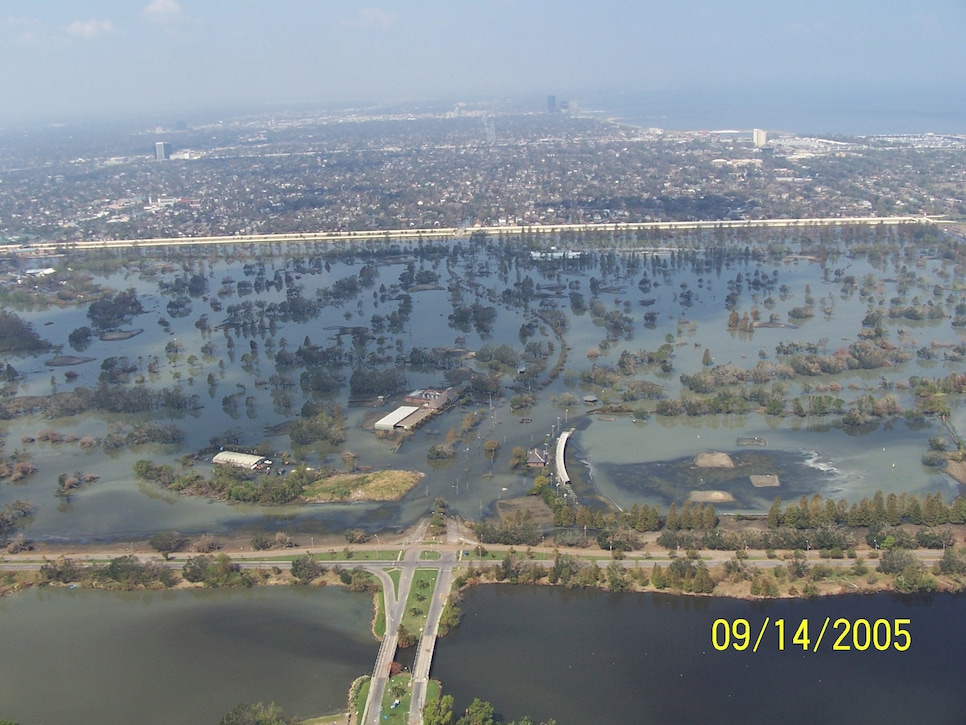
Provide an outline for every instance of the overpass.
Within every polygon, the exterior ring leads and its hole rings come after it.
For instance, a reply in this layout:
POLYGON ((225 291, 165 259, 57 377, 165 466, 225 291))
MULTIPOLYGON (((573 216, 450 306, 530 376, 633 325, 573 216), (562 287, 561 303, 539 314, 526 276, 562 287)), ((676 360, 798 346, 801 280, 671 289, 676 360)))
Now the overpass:
POLYGON ((494 226, 346 231, 230 235, 220 236, 135 238, 110 240, 79 240, 60 242, 42 242, 23 245, 9 245, 1 249, 11 254, 25 256, 88 250, 136 249, 140 248, 261 244, 333 244, 351 242, 436 240, 469 238, 473 233, 512 236, 607 233, 619 234, 632 232, 739 230, 761 228, 803 228, 853 225, 876 226, 895 226, 909 224, 936 223, 939 218, 909 215, 885 217, 844 217, 744 220, 713 220, 642 222, 621 222, 609 224, 539 224, 515 226, 494 226))

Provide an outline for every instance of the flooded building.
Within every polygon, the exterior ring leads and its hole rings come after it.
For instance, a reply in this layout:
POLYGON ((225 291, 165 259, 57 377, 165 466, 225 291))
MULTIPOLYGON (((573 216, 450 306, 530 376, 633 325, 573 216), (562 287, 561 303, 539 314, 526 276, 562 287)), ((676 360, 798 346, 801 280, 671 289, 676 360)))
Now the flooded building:
POLYGON ((213 457, 212 462, 217 465, 226 465, 253 471, 260 471, 268 469, 271 465, 271 460, 261 456, 231 451, 221 451, 213 457))

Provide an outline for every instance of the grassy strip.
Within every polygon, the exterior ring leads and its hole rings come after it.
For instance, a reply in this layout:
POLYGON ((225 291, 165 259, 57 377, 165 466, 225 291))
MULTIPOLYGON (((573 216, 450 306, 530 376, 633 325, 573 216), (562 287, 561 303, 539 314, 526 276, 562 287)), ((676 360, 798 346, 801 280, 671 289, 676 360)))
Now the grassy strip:
POLYGON ((426 698, 425 700, 427 703, 437 699, 442 695, 442 686, 440 681, 434 679, 430 679, 427 684, 426 693, 426 698))
MULTIPOLYGON (((399 559, 401 553, 400 549, 354 550, 347 547, 341 551, 330 550, 326 552, 312 554, 313 557, 320 561, 394 561, 399 559)), ((264 557, 263 561, 291 561, 303 555, 301 554, 287 554, 278 556, 264 557)))
POLYGON ((380 588, 380 591, 374 594, 374 609, 375 607, 373 626, 373 632, 376 638, 381 640, 385 637, 386 631, 386 622, 385 599, 384 593, 380 588))
MULTIPOLYGON (((552 561, 555 555, 549 552, 526 550, 521 552, 512 547, 508 550, 504 549, 493 551, 482 547, 482 556, 480 552, 481 547, 475 547, 475 548, 463 550, 467 552, 462 556, 460 560, 465 562, 470 561, 502 561, 507 553, 522 554, 526 560, 531 560, 552 561)), ((586 556, 582 554, 581 558, 592 559, 590 558, 611 559, 611 555, 601 555, 600 557, 586 556)))
POLYGON ((379 501, 398 501, 417 485, 422 476, 419 472, 385 470, 361 474, 338 474, 315 481, 306 486, 303 492, 303 498, 312 503, 354 500, 379 501))
POLYGON ((411 673, 405 672, 392 677, 388 680, 382 702, 382 714, 381 723, 404 725, 408 723, 412 695, 411 682, 411 673), (398 700, 398 704, 394 708, 392 704, 398 700))
POLYGON ((350 702, 355 712, 354 722, 361 723, 362 721, 369 692, 371 685, 371 676, 365 676, 362 680, 357 680, 350 692, 350 696, 354 691, 355 697, 354 702, 350 702))
POLYGON ((414 573, 412 585, 405 605, 402 623, 408 631, 418 636, 422 633, 425 627, 430 601, 435 585, 439 570, 433 569, 417 569, 414 573))

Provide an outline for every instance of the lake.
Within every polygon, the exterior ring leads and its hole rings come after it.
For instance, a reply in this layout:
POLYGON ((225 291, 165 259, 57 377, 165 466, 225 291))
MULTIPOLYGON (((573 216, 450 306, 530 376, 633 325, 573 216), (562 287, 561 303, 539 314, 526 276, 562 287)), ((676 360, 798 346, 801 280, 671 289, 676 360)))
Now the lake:
POLYGON ((0 717, 20 722, 71 725, 75 723, 124 724, 214 723, 238 704, 275 701, 288 715, 306 717, 337 712, 345 706, 349 686, 356 677, 370 673, 378 647, 369 630, 372 613, 372 596, 350 593, 341 588, 301 588, 275 587, 243 590, 189 590, 124 593, 62 588, 39 588, 0 598, 0 617, 3 633, 3 655, 0 659, 0 717))
POLYGON ((831 723, 886 722, 963 723, 966 704, 960 676, 966 666, 966 652, 956 644, 966 637, 962 596, 942 595, 920 598, 884 594, 759 602, 646 593, 624 594, 509 585, 490 585, 471 588, 465 599, 463 624, 437 644, 432 673, 456 700, 455 712, 460 712, 476 697, 490 701, 506 719, 556 720, 559 725, 625 725, 629 723, 831 723), (790 640, 802 619, 810 620, 811 649, 826 617, 854 621, 910 619, 911 646, 906 650, 833 651, 832 625, 816 652, 805 652, 790 640), (786 620, 785 651, 779 651, 777 630, 770 625, 757 651, 717 651, 711 642, 714 620, 747 619, 756 634, 766 617, 786 620))

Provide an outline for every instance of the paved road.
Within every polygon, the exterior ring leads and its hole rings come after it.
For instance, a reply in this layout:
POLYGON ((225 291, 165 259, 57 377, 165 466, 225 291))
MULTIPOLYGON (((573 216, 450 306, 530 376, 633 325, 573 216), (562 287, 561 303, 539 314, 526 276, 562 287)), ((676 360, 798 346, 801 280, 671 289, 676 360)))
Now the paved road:
POLYGON ((374 666, 367 700, 362 722, 379 724, 381 716, 381 705, 390 674, 390 666, 394 659, 398 643, 398 630, 403 618, 405 605, 410 591, 416 565, 419 561, 420 549, 413 547, 406 551, 404 562, 407 566, 402 566, 398 591, 394 593, 392 581, 384 571, 370 566, 364 567, 369 571, 377 573, 384 582, 386 618, 386 630, 374 666))
POLYGON ((757 227, 786 228, 821 226, 862 225, 869 226, 943 222, 942 218, 910 215, 886 217, 842 217, 742 220, 716 220, 612 223, 608 224, 567 224, 454 228, 397 229, 348 232, 316 232, 215 236, 156 238, 59 242, 44 242, 20 246, 10 245, 4 249, 7 253, 29 256, 75 250, 176 246, 254 244, 328 243, 375 240, 436 239, 463 238, 474 232, 496 235, 524 235, 538 233, 549 235, 571 232, 602 232, 697 230, 711 230, 721 228, 753 228, 757 227))
POLYGON ((386 630, 375 663, 362 722, 368 724, 380 723, 382 702, 398 644, 398 630, 403 618, 415 570, 419 568, 431 568, 434 562, 420 561, 420 555, 425 547, 420 545, 425 537, 430 522, 426 521, 417 526, 411 538, 402 543, 405 547, 403 560, 395 562, 359 562, 362 567, 378 576, 383 582, 386 617, 386 630), (387 565, 401 570, 398 591, 395 591, 392 581, 386 571, 387 565))
POLYGON ((409 719, 410 725, 421 725, 423 710, 425 706, 430 669, 435 649, 441 616, 452 585, 454 567, 456 563, 456 554, 448 551, 436 564, 439 568, 433 595, 430 602, 425 629, 419 643, 412 675, 412 695, 409 719))
MULTIPOLYGON (((460 551, 475 547, 476 543, 465 540, 460 543, 419 544, 354 546, 355 551, 380 550, 406 551, 407 555, 402 561, 392 558, 380 560, 371 559, 333 562, 343 565, 358 566, 380 577, 385 576, 385 569, 397 567, 404 571, 445 566, 447 552, 455 556, 460 551), (419 560, 420 551, 436 551, 444 558, 436 560, 419 560)), ((106 562, 125 553, 114 550, 45 555, 34 551, 13 555, 0 553, 0 571, 36 571, 48 560, 58 560, 61 556, 80 562, 106 562)), ((247 551, 225 551, 240 567, 255 569, 288 566, 288 562, 266 557, 284 555, 285 552, 255 552, 247 551)), ((648 545, 650 554, 643 558, 637 551, 619 562, 627 568, 648 567, 658 564, 666 565, 674 559, 665 551, 655 552, 648 545)), ((143 562, 161 563, 175 569, 181 569, 187 560, 196 554, 177 553, 165 562, 158 553, 134 552, 134 556, 143 562)), ((734 557, 734 551, 700 550, 699 555, 702 562, 709 566, 725 563, 734 557)), ((607 552, 598 550, 563 549, 562 552, 586 560, 596 559, 601 566, 610 562, 607 552)), ((822 559, 816 549, 806 554, 809 564, 821 563, 833 566, 849 567, 855 562, 851 559, 822 559)), ((752 551, 748 564, 766 568, 788 563, 780 556, 774 559, 764 559, 762 551, 752 551)), ((942 550, 917 549, 908 552, 921 562, 930 564, 940 560, 943 555, 942 550)), ((299 547, 291 553, 325 554, 331 551, 331 546, 299 547)), ((491 555, 514 549, 520 554, 520 548, 488 543, 487 548, 491 555)), ((552 554, 556 549, 551 546, 535 546, 530 549, 537 554, 552 554)), ((874 566, 878 561, 869 558, 869 550, 862 549, 859 553, 868 565, 874 566)), ((394 594, 391 587, 386 587, 389 594, 394 594)))

